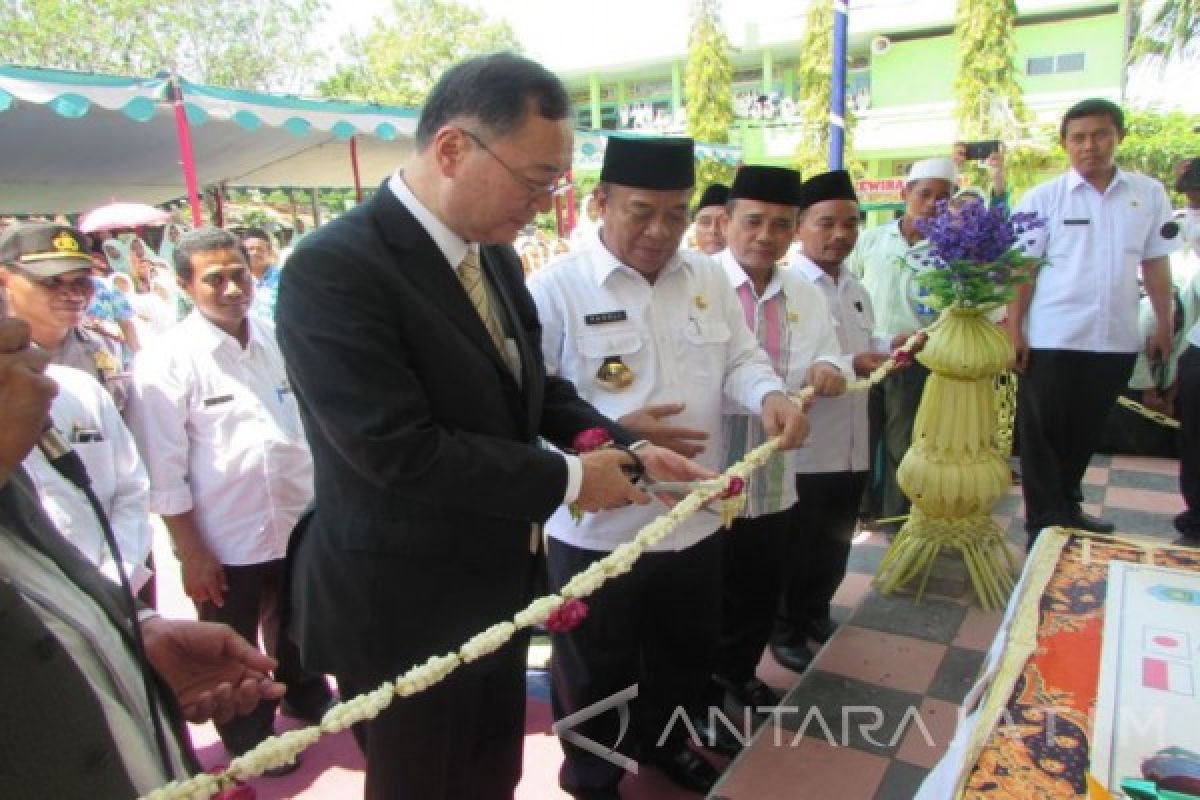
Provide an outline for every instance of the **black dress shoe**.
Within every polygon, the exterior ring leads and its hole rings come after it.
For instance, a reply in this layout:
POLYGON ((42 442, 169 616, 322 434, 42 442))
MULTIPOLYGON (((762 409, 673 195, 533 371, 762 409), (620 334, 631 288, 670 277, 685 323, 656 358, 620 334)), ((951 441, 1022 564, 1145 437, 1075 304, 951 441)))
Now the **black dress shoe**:
POLYGON ((755 677, 744 683, 736 685, 732 684, 726 684, 726 690, 738 705, 756 711, 761 708, 766 709, 772 709, 779 705, 782 699, 780 694, 755 677))
POLYGON ((713 787, 719 778, 719 773, 702 757, 687 747, 686 743, 680 742, 667 745, 661 748, 651 748, 647 756, 646 763, 659 769, 675 784, 690 791, 706 795, 713 787))
POLYGON ((1115 525, 1102 519, 1091 515, 1081 510, 1076 510, 1069 518, 1068 526, 1096 533, 1113 533, 1115 530, 1115 525))
POLYGON ((729 724, 720 717, 713 715, 709 717, 693 717, 691 721, 698 739, 696 744, 718 755, 728 758, 732 758, 738 754, 744 746, 741 731, 730 730, 730 724, 735 726, 739 725, 739 721, 736 717, 728 720, 729 724))
POLYGON ((805 644, 793 645, 772 643, 770 647, 772 654, 781 665, 795 672, 803 672, 812 664, 813 654, 805 644))
POLYGON ((807 635, 812 639, 822 644, 827 643, 833 636, 837 629, 838 625, 831 619, 827 617, 822 619, 810 620, 806 628, 807 635))

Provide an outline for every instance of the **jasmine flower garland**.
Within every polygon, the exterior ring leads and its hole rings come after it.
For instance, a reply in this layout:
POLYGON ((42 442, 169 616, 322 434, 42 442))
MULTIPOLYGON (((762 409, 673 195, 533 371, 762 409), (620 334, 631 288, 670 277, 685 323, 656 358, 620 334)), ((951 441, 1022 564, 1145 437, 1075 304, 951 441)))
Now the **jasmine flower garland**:
MULTIPOLYGON (((343 701, 329 710, 318 724, 268 738, 251 750, 236 759, 220 774, 202 773, 182 781, 173 781, 143 796, 140 800, 204 800, 235 788, 238 782, 264 774, 267 769, 294 761, 297 755, 324 735, 339 732, 358 722, 374 718, 389 706, 396 696, 409 697, 442 681, 459 666, 496 650, 521 629, 548 622, 556 630, 568 630, 584 621, 588 610, 581 600, 611 578, 629 571, 641 555, 675 530, 685 520, 710 502, 737 503, 746 477, 765 465, 778 448, 777 436, 757 447, 723 474, 728 480, 713 479, 690 493, 672 509, 643 528, 631 539, 574 577, 558 594, 538 597, 509 621, 499 622, 467 641, 457 652, 434 657, 372 691, 343 701)), ((910 363, 913 354, 923 346, 927 335, 919 331, 868 377, 848 384, 847 391, 862 391, 882 381, 898 364, 910 363)), ((814 394, 812 388, 805 388, 792 397, 800 406, 814 394)), ((723 513, 736 513, 732 507, 723 513)))

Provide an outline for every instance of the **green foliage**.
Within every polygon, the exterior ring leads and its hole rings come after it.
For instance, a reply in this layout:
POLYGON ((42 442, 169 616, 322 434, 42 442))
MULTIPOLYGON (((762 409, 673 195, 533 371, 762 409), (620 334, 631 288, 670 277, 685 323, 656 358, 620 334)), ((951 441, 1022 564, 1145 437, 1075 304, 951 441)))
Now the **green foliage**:
POLYGON ((693 11, 693 23, 689 37, 689 50, 685 73, 684 88, 688 114, 688 132, 695 140, 712 143, 727 143, 728 131, 734 120, 732 83, 733 67, 730 55, 730 43, 720 24, 718 0, 695 0, 693 11))
POLYGON ((700 196, 707 187, 714 183, 721 183, 727 186, 731 184, 736 170, 734 166, 729 165, 714 159, 703 159, 696 162, 696 176, 695 191, 693 197, 693 203, 698 202, 700 196))
MULTIPOLYGON (((829 170, 828 155, 831 124, 829 119, 832 95, 833 53, 833 0, 811 0, 807 14, 804 34, 801 40, 797 71, 800 88, 799 116, 804 120, 802 137, 793 160, 793 166, 806 177, 829 170)), ((845 166, 855 178, 865 176, 865 168, 854 154, 853 143, 854 115, 848 103, 845 112, 845 166)))
MULTIPOLYGON (((719 0, 694 0, 692 12, 693 22, 689 37, 689 50, 684 83, 687 111, 688 132, 695 140, 710 143, 728 143, 728 131, 734 120, 732 80, 733 74, 730 42, 721 25, 719 13, 719 0)), ((734 168, 712 159, 706 159, 697 163, 696 188, 697 197, 709 185, 716 182, 729 183, 732 179, 734 168)))
POLYGON ((592 192, 599 181, 599 172, 583 173, 573 173, 574 193, 577 205, 582 206, 583 198, 587 197, 592 192))
MULTIPOLYGON (((1061 165, 1054 151, 1055 132, 1047 128, 1030 129, 1031 115, 1023 99, 1023 92, 1017 80, 1015 29, 1017 10, 1015 0, 959 0, 956 11, 957 65, 955 92, 959 139, 966 141, 996 139, 1006 143, 1005 172, 1010 195, 1017 195, 1037 182, 1040 175, 1061 165)), ((963 171, 972 185, 988 188, 989 178, 985 168, 977 164, 967 164, 963 171)))
POLYGON ((1043 264, 1039 261, 1028 258, 1016 250, 1010 250, 995 261, 984 264, 962 260, 949 261, 943 268, 914 273, 913 280, 929 292, 924 301, 939 311, 952 306, 976 308, 990 310, 1009 303, 1016 297, 1016 285, 1030 282, 1035 269, 1043 264))
POLYGON ((1133 29, 1137 34, 1129 53, 1129 64, 1134 64, 1144 59, 1156 61, 1160 69, 1164 69, 1171 60, 1188 58, 1200 51, 1200 0, 1161 0, 1148 20, 1144 17, 1145 0, 1132 0, 1133 29))
POLYGON ((489 21, 484 13, 454 0, 392 0, 388 14, 373 20, 371 32, 361 37, 350 35, 342 42, 349 60, 318 85, 318 92, 326 97, 413 107, 422 105, 426 96, 446 68, 459 61, 475 55, 500 51, 519 51, 523 48, 509 23, 489 21))
MULTIPOLYGON (((1188 158, 1200 156, 1200 139, 1192 132, 1195 126, 1200 125, 1200 114, 1187 114, 1177 111, 1164 113, 1148 111, 1137 111, 1126 115, 1127 133, 1117 152, 1117 161, 1124 168, 1144 173, 1162 182, 1170 191, 1175 184, 1174 169, 1178 163, 1188 158)), ((1174 199, 1179 206, 1183 204, 1183 196, 1175 194, 1174 199)))
POLYGON ((148 77, 166 69, 192 80, 251 90, 284 90, 300 88, 320 62, 321 56, 309 43, 313 31, 325 11, 324 0, 208 0, 202 3, 183 0, 9 0, 0 5, 0 62, 101 73, 148 77))
POLYGON ((959 0, 956 11, 956 33, 958 41, 958 60, 955 84, 956 108, 960 137, 969 140, 1005 138, 1010 123, 1022 124, 1029 120, 1030 115, 1024 102, 1022 90, 1017 81, 1015 30, 1017 11, 1015 0, 959 0))

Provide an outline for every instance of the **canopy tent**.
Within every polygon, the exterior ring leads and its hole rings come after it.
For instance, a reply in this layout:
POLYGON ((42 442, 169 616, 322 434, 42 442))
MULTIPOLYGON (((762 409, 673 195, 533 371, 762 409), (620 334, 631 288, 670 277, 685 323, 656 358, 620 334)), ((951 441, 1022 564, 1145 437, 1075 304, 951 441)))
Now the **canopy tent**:
POLYGON ((176 85, 181 93, 198 184, 294 187, 355 187, 353 148, 362 182, 373 186, 410 155, 418 114, 416 109, 324 101, 220 88, 168 77, 140 79, 8 66, 0 68, 0 213, 74 213, 116 199, 158 204, 184 195, 183 155, 173 99, 176 85))
MULTIPOLYGON (((374 186, 411 155, 419 109, 343 103, 214 87, 170 76, 145 79, 0 65, 0 213, 75 213, 115 200, 160 204, 193 192, 196 186, 227 185, 305 188, 374 186)), ((579 131, 575 141, 574 168, 599 169, 609 131, 579 131)), ((735 165, 741 160, 741 148, 697 142, 695 157, 735 165)), ((573 203, 567 203, 567 216, 573 218, 573 203)))

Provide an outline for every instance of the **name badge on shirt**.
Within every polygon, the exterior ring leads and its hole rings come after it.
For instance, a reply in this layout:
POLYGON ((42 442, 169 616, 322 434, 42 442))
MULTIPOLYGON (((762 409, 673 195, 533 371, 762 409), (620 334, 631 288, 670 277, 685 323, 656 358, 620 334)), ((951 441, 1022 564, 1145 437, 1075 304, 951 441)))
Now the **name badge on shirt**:
POLYGON ((625 310, 615 310, 606 312, 585 315, 584 320, 586 325, 598 325, 616 322, 627 321, 627 314, 625 310))
POLYGON ((232 394, 223 395, 204 399, 203 403, 206 408, 233 401, 234 398, 232 394))
POLYGON ((85 428, 76 423, 72 427, 70 438, 70 443, 95 443, 104 441, 104 435, 99 429, 85 428))
POLYGON ((1075 219, 1064 219, 1063 222, 1064 225, 1075 226, 1079 226, 1086 225, 1090 224, 1090 219, 1084 218, 1079 218, 1075 219))

